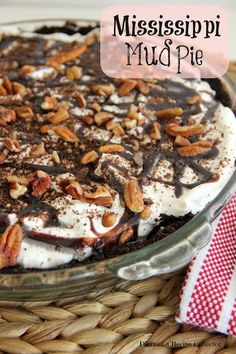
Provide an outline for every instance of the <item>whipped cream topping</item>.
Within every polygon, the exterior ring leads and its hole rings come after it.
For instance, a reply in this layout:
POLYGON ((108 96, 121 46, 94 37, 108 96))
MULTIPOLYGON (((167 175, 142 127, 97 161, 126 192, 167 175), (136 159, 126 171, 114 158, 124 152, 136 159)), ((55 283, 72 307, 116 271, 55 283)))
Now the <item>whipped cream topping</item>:
MULTIPOLYGON (((0 137, 0 145, 2 153, 8 155, 5 161, 6 167, 2 172, 2 180, 8 175, 27 175, 30 169, 43 170, 50 174, 52 193, 46 193, 37 204, 29 209, 28 199, 19 199, 11 212, 7 211, 9 224, 21 223, 24 232, 24 236, 16 263, 25 268, 47 269, 68 263, 74 259, 82 261, 93 253, 93 243, 101 238, 105 240, 126 225, 137 226, 137 237, 145 237, 157 225, 162 221, 162 214, 179 217, 189 213, 196 214, 217 196, 234 172, 236 153, 235 145, 236 133, 236 121, 233 111, 219 103, 206 120, 205 117, 215 104, 214 92, 206 82, 193 80, 169 80, 165 86, 164 81, 150 83, 152 90, 148 95, 133 91, 121 97, 116 91, 108 96, 91 93, 87 87, 100 79, 94 74, 84 72, 76 87, 72 86, 68 94, 62 88, 72 83, 63 75, 55 85, 47 86, 47 80, 56 80, 57 70, 41 62, 36 70, 27 74, 27 79, 33 88, 34 94, 31 102, 35 102, 35 96, 42 100, 46 95, 56 97, 59 102, 67 99, 72 122, 68 125, 78 136, 81 144, 78 148, 79 156, 86 152, 107 144, 122 144, 126 150, 122 154, 105 153, 99 154, 96 164, 86 177, 79 182, 83 192, 92 193, 103 179, 103 184, 108 185, 112 200, 112 206, 97 205, 74 197, 63 190, 62 183, 66 180, 75 180, 75 176, 85 167, 77 164, 80 158, 75 156, 77 150, 63 143, 53 129, 48 134, 40 137, 44 143, 46 151, 43 156, 33 157, 30 153, 32 146, 30 127, 26 131, 19 129, 17 137, 21 143, 20 151, 10 153, 4 144, 5 136, 0 137), (150 124, 155 121, 152 106, 157 103, 154 99, 159 99, 164 108, 174 103, 177 107, 183 104, 180 91, 185 89, 188 94, 198 94, 201 98, 197 111, 190 110, 187 118, 191 118, 192 124, 204 124, 205 132, 198 136, 198 140, 211 141, 218 154, 208 158, 194 157, 194 163, 210 172, 212 176, 217 175, 216 180, 199 183, 199 173, 189 164, 183 164, 181 173, 178 177, 181 184, 181 194, 177 195, 174 181, 176 177, 175 163, 168 153, 175 153, 175 145, 171 139, 161 140, 158 150, 146 150, 144 144, 142 148, 142 164, 133 163, 134 152, 132 140, 136 139, 142 142, 148 137, 147 131, 150 124), (146 120, 145 124, 136 124, 125 131, 124 136, 117 136, 102 126, 86 126, 81 118, 94 115, 93 103, 99 103, 103 111, 113 113, 113 123, 120 124, 127 115, 132 104, 139 105, 137 121, 146 120), (150 209, 150 216, 145 220, 130 213, 127 218, 127 209, 123 202, 123 186, 129 180, 143 177, 144 181, 142 185, 142 195, 150 209), (74 91, 83 93, 90 104, 85 107, 78 106, 75 102, 74 91), (115 214, 115 223, 109 227, 103 226, 102 217, 107 211, 115 214), (59 149, 61 159, 60 166, 56 166, 51 154, 54 149, 59 149), (144 161, 149 164, 149 159, 153 159, 148 170, 144 175, 145 167, 144 161), (56 214, 56 222, 50 222, 50 212, 56 214), (24 138, 29 134, 29 142, 24 138)), ((55 39, 67 42, 68 36, 47 36, 53 54, 57 52, 55 39)), ((43 124, 45 118, 41 111, 37 108, 37 120, 43 124)), ((14 39, 5 53, 10 54, 18 40, 14 39)), ((22 37, 34 38, 36 34, 20 33, 22 37)), ((66 65, 61 64, 62 73, 66 70, 66 65)), ((22 105, 22 97, 18 97, 18 98, 22 105)), ((150 142, 156 148, 156 143, 150 142)), ((18 31, 13 35, 19 35, 18 31)), ((76 64, 81 65, 80 60, 76 64)))

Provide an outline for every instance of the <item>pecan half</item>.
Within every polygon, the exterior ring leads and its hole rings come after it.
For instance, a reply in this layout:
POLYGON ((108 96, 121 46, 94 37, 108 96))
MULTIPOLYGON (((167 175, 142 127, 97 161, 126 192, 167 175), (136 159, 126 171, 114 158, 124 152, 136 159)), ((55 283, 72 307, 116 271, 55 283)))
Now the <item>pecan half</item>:
POLYGON ((18 117, 25 120, 26 121, 31 121, 34 115, 34 114, 31 108, 27 106, 21 106, 23 107, 18 107, 16 110, 17 117, 18 117))
POLYGON ((7 138, 5 138, 3 142, 4 145, 9 151, 14 152, 20 152, 21 149, 20 146, 19 142, 15 139, 7 138))
POLYGON ((108 145, 104 145, 100 147, 99 146, 99 151, 102 153, 113 153, 120 152, 120 153, 125 151, 125 149, 122 145, 118 144, 106 144, 108 145))
POLYGON ((0 119, 3 119, 4 122, 9 123, 14 122, 16 119, 16 114, 14 110, 13 109, 9 109, 4 107, 0 107, 0 119))
POLYGON ((181 126, 177 124, 174 123, 170 123, 165 125, 165 129, 168 134, 172 136, 176 136, 179 135, 183 137, 190 137, 190 136, 202 134, 204 131, 204 126, 201 124, 189 125, 181 126))
POLYGON ((13 87, 14 93, 18 94, 22 96, 25 96, 27 94, 27 90, 25 86, 17 82, 13 82, 13 87))
POLYGON ((86 193, 84 194, 86 202, 93 203, 97 205, 111 207, 113 202, 112 196, 111 195, 108 189, 107 189, 103 186, 99 186, 95 192, 93 193, 86 193))
POLYGON ((130 80, 126 80, 119 89, 118 91, 118 95, 121 96, 125 96, 129 94, 136 86, 137 85, 137 81, 136 80, 128 79, 130 80))
POLYGON ((82 44, 82 45, 77 46, 66 52, 62 52, 52 56, 48 58, 47 63, 48 66, 51 66, 57 69, 58 70, 60 70, 60 65, 66 62, 73 60, 77 58, 83 53, 84 53, 87 48, 87 46, 86 46, 82 44))
POLYGON ((128 228, 127 230, 122 233, 119 239, 119 244, 122 245, 126 244, 132 237, 133 235, 133 230, 132 228, 128 228))
POLYGON ((53 131, 60 137, 65 141, 67 142, 74 143, 79 141, 78 137, 70 130, 66 127, 61 126, 57 126, 53 128, 53 131))
POLYGON ((175 107, 173 108, 168 108, 155 112, 156 117, 160 119, 164 118, 165 119, 175 118, 177 116, 181 116, 183 113, 183 109, 180 107, 175 107))
POLYGON ((12 94, 13 92, 13 86, 11 82, 8 77, 9 76, 4 75, 3 78, 3 85, 7 91, 9 93, 7 94, 12 94))
POLYGON ((50 188, 52 183, 51 180, 50 176, 46 173, 43 171, 40 170, 36 171, 35 177, 33 179, 31 183, 33 190, 32 195, 37 197, 41 197, 44 193, 46 193, 49 188, 50 188))
POLYGON ((113 212, 105 212, 102 217, 102 225, 105 227, 111 227, 115 224, 116 220, 116 214, 113 212))
POLYGON ((199 145, 193 144, 192 144, 178 148, 178 154, 184 157, 191 157, 204 154, 211 150, 211 147, 203 147, 199 145))
POLYGON ((51 112, 46 115, 46 119, 51 123, 54 124, 58 124, 62 122, 67 120, 69 117, 68 111, 62 108, 55 113, 51 112))
POLYGON ((99 155, 98 154, 95 150, 93 150, 88 152, 81 158, 80 162, 83 164, 88 164, 94 162, 98 159, 99 155))
POLYGON ((124 198, 126 206, 132 211, 134 212, 141 213, 144 209, 144 202, 142 193, 139 185, 136 179, 131 179, 124 184, 124 198))
POLYGON ((99 126, 106 123, 107 122, 112 119, 114 115, 112 113, 108 112, 101 112, 103 111, 96 113, 94 119, 95 117, 95 121, 98 126, 99 126))
POLYGON ((17 258, 20 251, 21 243, 23 235, 22 229, 21 229, 20 225, 16 224, 14 225, 9 225, 4 232, 0 237, 0 267, 1 269, 5 267, 12 266, 16 264, 17 258))

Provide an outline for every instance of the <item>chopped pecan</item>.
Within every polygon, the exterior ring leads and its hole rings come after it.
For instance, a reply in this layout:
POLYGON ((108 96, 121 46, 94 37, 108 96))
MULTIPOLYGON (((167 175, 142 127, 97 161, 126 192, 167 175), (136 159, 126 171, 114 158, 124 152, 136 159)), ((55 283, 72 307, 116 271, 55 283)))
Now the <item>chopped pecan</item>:
POLYGON ((40 144, 32 146, 30 152, 30 156, 35 157, 39 157, 45 154, 46 153, 44 145, 44 143, 40 143, 40 144))
POLYGON ((13 92, 13 86, 11 82, 8 77, 9 76, 4 75, 3 78, 3 85, 7 91, 9 93, 7 94, 12 94, 13 92))
POLYGON ((75 65, 72 66, 66 69, 66 75, 68 80, 72 80, 71 81, 80 79, 82 75, 82 68, 75 65))
POLYGON ((114 125, 112 129, 113 132, 115 136, 120 137, 124 136, 125 134, 124 130, 120 124, 118 123, 114 125))
POLYGON ((204 131, 204 126, 201 124, 189 125, 181 126, 177 124, 174 123, 170 123, 165 125, 165 129, 168 134, 172 136, 176 136, 179 135, 183 137, 190 137, 190 136, 202 134, 204 131))
POLYGON ((103 96, 108 96, 112 95, 115 91, 115 88, 113 84, 109 83, 105 84, 106 83, 102 84, 96 84, 91 86, 91 88, 92 92, 98 95, 103 96))
POLYGON ((20 94, 18 95, 25 96, 27 94, 27 90, 25 86, 17 82, 13 82, 13 90, 15 94, 20 94))
POLYGON ((183 113, 183 109, 180 107, 175 107, 173 108, 168 108, 155 112, 156 117, 160 119, 164 118, 165 119, 175 118, 177 116, 181 116, 183 113))
POLYGON ((189 140, 179 135, 177 135, 175 139, 175 144, 181 146, 186 146, 191 144, 189 140))
POLYGON ((49 131, 53 132, 54 126, 53 124, 44 124, 46 125, 42 125, 40 128, 40 132, 43 134, 51 132, 49 131))
POLYGON ((12 199, 16 199, 23 195, 27 192, 27 187, 21 184, 14 182, 15 183, 11 183, 10 191, 10 195, 12 199))
POLYGON ((94 162, 98 159, 99 156, 95 150, 93 150, 88 152, 81 158, 80 162, 83 164, 88 164, 94 162))
POLYGON ((7 96, 7 91, 1 84, 0 87, 0 96, 7 96))
POLYGON ((145 95, 149 94, 150 90, 150 89, 149 85, 145 82, 141 80, 138 80, 137 85, 137 87, 141 94, 142 93, 144 95, 145 95))
POLYGON ((67 142, 74 143, 79 141, 78 137, 70 130, 66 127, 60 126, 55 126, 53 129, 55 133, 65 141, 67 142))
POLYGON ((52 153, 52 157, 53 161, 57 164, 60 164, 61 161, 60 160, 59 153, 58 155, 57 151, 54 150, 52 153))
POLYGON ((137 165, 141 167, 141 165, 142 167, 144 162, 143 159, 143 152, 138 151, 133 154, 133 159, 136 164, 137 165))
POLYGON ((125 96, 129 94, 136 86, 137 85, 137 81, 135 80, 129 79, 125 81, 119 89, 118 91, 118 95, 121 96, 125 96))
POLYGON ((112 227, 116 222, 116 214, 113 212, 105 212, 102 217, 102 225, 105 227, 112 227))
POLYGON ((55 113, 51 112, 46 115, 46 119, 51 123, 54 124, 58 124, 62 122, 67 120, 69 118, 69 114, 68 114, 67 110, 61 108, 55 113))
POLYGON ((187 103, 191 105, 196 104, 194 103, 198 103, 200 104, 202 103, 202 99, 201 96, 197 95, 193 96, 192 96, 187 99, 187 103))
POLYGON ((65 187, 65 191, 69 194, 74 198, 80 200, 83 194, 83 191, 81 185, 76 181, 74 181, 70 183, 65 187))
POLYGON ((32 185, 33 190, 32 195, 37 197, 41 197, 44 193, 46 193, 49 188, 50 188, 52 183, 51 180, 50 176, 46 173, 44 171, 38 170, 35 175, 31 183, 32 185))
POLYGON ((151 215, 151 211, 150 207, 146 205, 143 210, 140 214, 140 218, 144 220, 145 220, 149 219, 151 215))
POLYGON ((4 122, 9 123, 14 122, 16 119, 16 114, 14 110, 12 109, 7 108, 3 107, 0 107, 0 118, 3 119, 4 122))
POLYGON ((42 104, 41 103, 41 108, 44 110, 53 110, 56 106, 58 102, 57 101, 56 97, 52 96, 47 96, 43 98, 45 99, 44 100, 42 104))
POLYGON ((0 153, 0 164, 3 164, 5 161, 7 157, 7 155, 3 153, 0 153))
POLYGON ((76 100, 78 103, 80 108, 85 108, 87 104, 86 100, 83 94, 81 93, 76 95, 76 100))
POLYGON ((93 203, 97 205, 103 206, 110 207, 112 206, 113 200, 111 195, 108 189, 107 189, 103 186, 99 186, 96 191, 97 192, 91 193, 86 193, 84 194, 86 202, 93 203))
POLYGON ((108 145, 104 145, 99 148, 99 151, 102 153, 113 153, 120 152, 120 153, 125 151, 125 149, 122 145, 116 144, 106 144, 108 145))
POLYGON ((20 73, 22 77, 23 75, 23 77, 30 73, 34 72, 36 69, 37 68, 31 65, 25 65, 21 68, 20 73))
POLYGON ((133 179, 131 179, 124 184, 124 198, 126 206, 132 211, 135 212, 141 213, 144 209, 144 205, 143 196, 137 180, 133 179))
POLYGON ((5 138, 3 142, 4 145, 9 151, 14 152, 20 152, 21 149, 20 146, 19 142, 15 139, 7 138, 5 138))
POLYGON ((81 119, 85 124, 89 125, 93 125, 94 123, 94 118, 92 116, 88 115, 84 116, 82 116, 81 119))
POLYGON ((131 119, 128 117, 129 118, 125 118, 123 122, 124 122, 124 126, 128 129, 131 129, 137 126, 137 120, 135 119, 131 119))
POLYGON ((186 157, 191 157, 204 154, 211 150, 211 147, 203 147, 199 145, 193 144, 192 144, 178 148, 178 152, 181 156, 186 157))
POLYGON ((115 123, 112 121, 108 121, 106 124, 106 129, 110 131, 110 130, 114 130, 113 129, 116 124, 117 123, 115 123))
POLYGON ((1 252, 0 261, 0 267, 2 270, 2 268, 15 265, 20 251, 21 243, 23 235, 22 229, 21 229, 20 225, 16 224, 14 225, 9 225, 4 232, 0 237, 0 254, 1 252))
POLYGON ((150 136, 153 140, 160 140, 161 138, 160 126, 159 123, 155 122, 153 122, 151 127, 150 136))
POLYGON ((16 113, 18 117, 24 119, 26 121, 31 121, 34 115, 34 114, 31 108, 27 106, 21 106, 16 109, 16 113))
POLYGON ((95 115, 95 121, 98 126, 99 126, 106 123, 107 122, 113 118, 115 116, 112 113, 108 112, 104 112, 100 111, 102 112, 97 112, 95 115))
POLYGON ((121 234, 120 238, 119 239, 119 245, 123 245, 125 244, 132 238, 133 234, 133 230, 131 227, 129 228, 121 234))
POLYGON ((87 48, 87 46, 83 44, 81 45, 79 45, 66 52, 61 52, 48 58, 47 63, 48 66, 51 66, 57 69, 58 70, 60 70, 60 65, 69 61, 71 61, 77 58, 83 53, 84 53, 87 48))
POLYGON ((92 109, 96 112, 100 112, 102 107, 96 102, 94 102, 91 106, 92 109))

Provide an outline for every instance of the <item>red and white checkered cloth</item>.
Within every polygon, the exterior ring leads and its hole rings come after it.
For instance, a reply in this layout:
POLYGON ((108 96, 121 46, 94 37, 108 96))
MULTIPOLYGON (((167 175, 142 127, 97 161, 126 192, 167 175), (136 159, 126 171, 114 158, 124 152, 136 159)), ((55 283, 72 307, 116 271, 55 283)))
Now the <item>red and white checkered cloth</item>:
POLYGON ((191 263, 187 272, 180 294, 180 304, 176 319, 178 322, 191 324, 198 327, 202 327, 218 331, 228 335, 232 335, 236 336, 236 193, 224 210, 217 225, 211 243, 201 250, 191 263))

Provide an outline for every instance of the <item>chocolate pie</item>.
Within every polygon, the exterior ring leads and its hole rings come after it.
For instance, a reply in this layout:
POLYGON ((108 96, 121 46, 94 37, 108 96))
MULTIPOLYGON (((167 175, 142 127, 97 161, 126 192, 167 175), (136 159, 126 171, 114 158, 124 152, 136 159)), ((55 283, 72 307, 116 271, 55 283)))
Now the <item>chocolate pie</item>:
POLYGON ((1 227, 0 248, 0 268, 27 269, 46 269, 83 263, 110 257, 139 248, 164 237, 179 228, 207 205, 222 189, 234 172, 236 129, 235 114, 216 98, 216 93, 206 81, 170 79, 151 80, 123 79, 113 79, 105 76, 100 67, 99 54, 99 42, 96 29, 90 27, 77 30, 65 27, 53 29, 43 28, 34 33, 27 33, 15 30, 1 35, 0 52, 0 216, 1 227), (63 34, 50 34, 55 31, 63 34))

